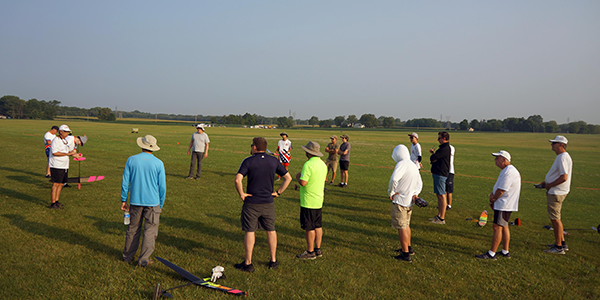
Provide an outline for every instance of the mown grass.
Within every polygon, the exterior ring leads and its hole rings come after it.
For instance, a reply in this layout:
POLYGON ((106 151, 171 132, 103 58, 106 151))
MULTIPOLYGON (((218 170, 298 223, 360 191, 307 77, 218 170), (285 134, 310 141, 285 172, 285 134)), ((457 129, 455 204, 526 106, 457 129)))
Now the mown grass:
MULTIPOLYGON (((495 297, 527 299, 556 298, 580 299, 600 297, 600 235, 591 231, 571 231, 567 239, 571 250, 565 255, 550 255, 542 252, 546 244, 553 242, 553 233, 541 227, 548 224, 543 191, 533 189, 532 183, 542 181, 554 158, 548 142, 552 134, 512 133, 451 133, 451 141, 457 148, 454 205, 447 215, 447 226, 432 225, 426 220, 437 212, 430 173, 422 172, 424 190, 421 196, 430 202, 430 207, 415 209, 411 226, 416 254, 412 265, 391 258, 399 244, 397 234, 389 225, 390 202, 385 195, 393 164, 390 151, 399 143, 408 144, 407 131, 348 131, 352 148, 349 188, 328 187, 325 199, 323 257, 314 261, 298 261, 294 256, 305 249, 304 234, 299 225, 299 194, 290 188, 276 202, 279 270, 267 270, 268 252, 265 233, 259 231, 254 254, 255 274, 242 273, 232 267, 243 259, 243 233, 240 229, 239 216, 242 204, 234 189, 233 180, 242 159, 248 155, 252 136, 267 136, 270 151, 275 149, 279 131, 235 128, 207 128, 211 141, 209 156, 204 162, 201 181, 185 180, 190 162, 186 152, 193 129, 190 125, 138 124, 139 134, 130 134, 132 123, 68 121, 76 135, 86 134, 91 138, 81 151, 88 159, 81 163, 81 175, 106 175, 106 180, 63 190, 61 200, 66 206, 64 210, 49 211, 50 183, 44 177, 43 133, 58 122, 45 121, 1 120, 0 126, 3 130, 0 193, 0 297, 10 299, 148 299, 156 282, 170 288, 185 283, 181 277, 158 262, 145 269, 120 262, 125 230, 119 208, 121 175, 126 158, 141 151, 134 142, 137 136, 153 134, 163 149, 155 155, 166 163, 168 191, 155 253, 200 276, 207 276, 215 265, 225 266, 227 278, 221 284, 247 291, 250 297, 262 299, 388 299, 461 298, 474 299, 495 297), (491 239, 491 225, 481 228, 464 219, 478 216, 487 206, 487 197, 499 172, 490 153, 502 149, 510 152, 523 180, 519 211, 512 216, 522 218, 523 227, 511 227, 511 260, 479 261, 472 256, 488 250, 491 239)), ((588 228, 598 225, 599 169, 598 149, 600 137, 588 135, 568 135, 570 142, 568 149, 574 160, 573 186, 564 206, 563 218, 566 228, 588 228)), ((293 130, 287 130, 294 147, 290 173, 298 173, 305 159, 300 146, 311 140, 319 142, 324 149, 330 134, 341 134, 340 130, 293 130)), ((172 292, 177 299, 225 299, 233 296, 199 287, 185 287, 172 292)), ((436 132, 422 131, 420 140, 425 151, 436 144, 436 132)), ((78 164, 71 162, 71 175, 78 173, 78 164)))

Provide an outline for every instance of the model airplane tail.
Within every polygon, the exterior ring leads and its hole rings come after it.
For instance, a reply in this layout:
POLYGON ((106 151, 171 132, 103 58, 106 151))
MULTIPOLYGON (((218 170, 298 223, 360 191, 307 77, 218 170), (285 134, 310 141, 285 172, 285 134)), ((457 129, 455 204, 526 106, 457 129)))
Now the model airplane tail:
MULTIPOLYGON (((192 283, 198 285, 226 292, 233 295, 243 296, 247 296, 247 292, 241 291, 240 290, 227 287, 211 282, 209 278, 201 279, 190 273, 184 269, 170 262, 165 259, 155 256, 155 258, 188 280, 192 283)), ((161 291, 163 294, 167 291, 161 291)))

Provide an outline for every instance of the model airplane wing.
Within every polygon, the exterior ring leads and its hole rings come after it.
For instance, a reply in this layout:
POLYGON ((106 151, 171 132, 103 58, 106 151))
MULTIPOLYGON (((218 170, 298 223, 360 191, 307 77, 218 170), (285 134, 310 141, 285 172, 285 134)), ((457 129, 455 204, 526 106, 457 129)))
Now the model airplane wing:
POLYGON ((68 178, 67 182, 70 183, 85 183, 99 181, 104 179, 106 177, 102 176, 91 176, 87 177, 82 177, 68 178))
POLYGON ((194 284, 214 289, 219 290, 235 295, 243 296, 247 296, 246 292, 231 288, 227 287, 211 282, 210 278, 202 279, 190 273, 184 269, 170 262, 165 259, 155 256, 155 258, 194 284))

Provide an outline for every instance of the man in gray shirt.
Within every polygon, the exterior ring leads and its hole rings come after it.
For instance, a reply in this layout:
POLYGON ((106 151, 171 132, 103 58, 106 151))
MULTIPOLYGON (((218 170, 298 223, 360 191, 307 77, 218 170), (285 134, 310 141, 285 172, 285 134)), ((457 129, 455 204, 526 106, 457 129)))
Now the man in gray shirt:
POLYGON ((188 155, 191 155, 191 161, 189 173, 188 177, 185 179, 193 179, 193 173, 194 167, 197 163, 197 170, 195 179, 199 179, 201 174, 202 160, 208 156, 209 145, 210 141, 207 134, 204 132, 204 128, 200 125, 197 125, 197 132, 193 134, 188 148, 188 155))

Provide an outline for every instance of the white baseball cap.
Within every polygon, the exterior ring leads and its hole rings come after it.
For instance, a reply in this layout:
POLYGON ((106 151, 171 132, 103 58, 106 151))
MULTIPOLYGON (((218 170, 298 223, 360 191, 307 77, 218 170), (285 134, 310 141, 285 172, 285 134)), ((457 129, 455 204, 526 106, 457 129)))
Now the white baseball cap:
POLYGON ((556 142, 565 144, 569 143, 568 142, 567 138, 561 135, 559 135, 554 138, 554 139, 548 141, 553 143, 556 142))
POLYGON ((414 132, 410 134, 408 134, 408 136, 412 136, 416 138, 417 140, 419 138, 418 134, 414 132))
POLYGON ((71 132, 70 128, 65 124, 64 124, 59 127, 59 131, 62 131, 71 132))
POLYGON ((500 151, 496 153, 492 153, 492 155, 497 157, 498 156, 504 157, 506 159, 510 162, 511 160, 511 156, 508 152, 504 150, 500 150, 500 151))

